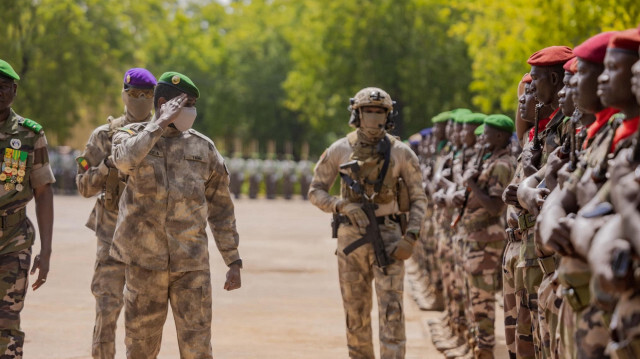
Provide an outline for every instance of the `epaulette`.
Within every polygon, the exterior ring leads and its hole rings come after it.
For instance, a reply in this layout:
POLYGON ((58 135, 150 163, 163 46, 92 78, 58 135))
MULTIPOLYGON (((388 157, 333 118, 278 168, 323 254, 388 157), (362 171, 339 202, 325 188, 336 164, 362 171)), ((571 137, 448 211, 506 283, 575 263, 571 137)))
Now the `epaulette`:
POLYGON ((30 119, 26 118, 21 118, 18 120, 18 124, 32 131, 37 134, 43 134, 43 126, 38 123, 30 119))
POLYGON ((127 133, 133 136, 134 135, 136 134, 133 130, 125 127, 121 127, 117 128, 118 131, 122 131, 127 133))
POLYGON ((210 138, 203 134, 193 129, 189 129, 188 132, 193 135, 205 140, 211 145, 215 148, 215 146, 214 142, 210 138))

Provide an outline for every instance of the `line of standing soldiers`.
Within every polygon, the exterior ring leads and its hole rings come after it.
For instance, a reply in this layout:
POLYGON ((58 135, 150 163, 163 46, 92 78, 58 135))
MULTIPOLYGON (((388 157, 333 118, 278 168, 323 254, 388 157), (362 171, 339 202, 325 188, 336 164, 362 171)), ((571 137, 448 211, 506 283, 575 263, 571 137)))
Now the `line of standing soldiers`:
POLYGON ((313 173, 314 163, 309 160, 309 147, 307 142, 303 143, 299 162, 293 159, 292 144, 287 142, 284 156, 279 161, 275 152, 275 142, 271 141, 268 142, 266 158, 261 159, 257 150, 258 146, 256 140, 252 144, 253 152, 249 158, 242 158, 241 143, 237 140, 234 146, 234 152, 231 158, 225 158, 230 176, 230 190, 236 199, 240 198, 245 180, 248 179, 248 196, 252 199, 257 198, 260 191, 261 184, 264 180, 266 199, 275 199, 277 194, 281 193, 285 199, 291 199, 296 191, 296 183, 299 183, 299 192, 304 200, 306 200, 313 173))
POLYGON ((534 52, 527 62, 531 67, 518 86, 519 107, 516 116, 516 135, 523 149, 516 162, 506 154, 502 172, 483 151, 484 145, 473 145, 469 124, 482 116, 457 110, 435 116, 433 128, 423 132, 414 147, 421 160, 426 191, 431 195, 429 211, 417 249, 407 266, 414 297, 423 310, 444 310, 443 318, 430 322, 433 342, 449 358, 464 357, 493 358, 495 294, 502 284, 505 318, 505 336, 510 358, 640 358, 640 152, 639 116, 640 112, 640 28, 625 31, 601 33, 588 39, 574 49, 563 46, 553 46, 534 52))

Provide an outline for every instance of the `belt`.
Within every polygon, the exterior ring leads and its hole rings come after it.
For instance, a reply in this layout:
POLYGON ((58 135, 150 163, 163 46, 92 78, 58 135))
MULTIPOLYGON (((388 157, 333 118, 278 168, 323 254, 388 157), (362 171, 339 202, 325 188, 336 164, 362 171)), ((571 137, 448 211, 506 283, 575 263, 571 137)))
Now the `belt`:
MULTIPOLYGON (((397 223, 401 223, 401 215, 395 214, 383 216, 376 217, 376 222, 380 225, 384 224, 387 219, 388 219, 397 223)), ((352 225, 351 221, 347 216, 340 214, 338 217, 338 224, 347 224, 352 225)))
POLYGON ((537 258, 538 263, 544 274, 547 275, 554 273, 556 269, 556 264, 554 255, 549 255, 551 256, 541 257, 537 258))
POLYGON ((564 289, 562 289, 562 293, 569 305, 573 308, 576 313, 581 311, 589 305, 591 294, 590 296, 589 284, 577 287, 571 287, 564 289))
POLYGON ((507 228, 506 231, 508 238, 507 237, 508 242, 516 242, 521 241, 521 239, 520 234, 516 234, 516 231, 519 231, 519 228, 507 228))
POLYGON ((27 209, 23 208, 12 214, 4 215, 0 216, 0 228, 7 228, 14 227, 20 224, 27 218, 26 214, 26 210, 27 209))
POLYGON ((518 222, 519 228, 522 232, 526 230, 534 227, 536 223, 536 219, 532 214, 526 213, 524 213, 519 216, 518 217, 518 222))

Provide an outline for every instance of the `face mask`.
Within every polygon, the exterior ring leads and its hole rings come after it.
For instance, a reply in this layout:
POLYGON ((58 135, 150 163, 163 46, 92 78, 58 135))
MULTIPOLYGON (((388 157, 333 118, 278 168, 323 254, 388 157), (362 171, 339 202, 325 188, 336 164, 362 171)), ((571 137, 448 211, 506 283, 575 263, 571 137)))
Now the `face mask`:
POLYGON ((122 100, 126 107, 126 111, 138 122, 145 120, 149 115, 153 107, 153 98, 149 99, 143 97, 141 98, 133 98, 123 91, 122 94, 122 100))
POLYGON ((387 113, 367 113, 365 112, 361 114, 361 119, 360 128, 366 136, 373 139, 382 138, 385 132, 385 124, 387 120, 387 113))
POLYGON ((183 107, 178 114, 176 119, 173 123, 176 128, 177 129, 182 132, 187 130, 191 128, 194 122, 197 115, 196 107, 183 107))

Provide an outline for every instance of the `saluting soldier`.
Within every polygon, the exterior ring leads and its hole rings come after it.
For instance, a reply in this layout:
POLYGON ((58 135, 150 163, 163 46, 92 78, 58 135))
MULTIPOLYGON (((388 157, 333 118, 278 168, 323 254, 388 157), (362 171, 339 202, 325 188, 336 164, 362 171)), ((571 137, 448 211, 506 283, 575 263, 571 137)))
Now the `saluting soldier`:
POLYGON ((78 164, 76 182, 80 194, 87 198, 98 195, 95 205, 85 226, 96 232, 97 241, 96 262, 91 286, 91 290, 96 300, 96 316, 93 335, 92 354, 93 358, 115 358, 115 337, 116 323, 123 304, 122 294, 125 282, 125 265, 109 256, 109 251, 115 230, 118 213, 118 203, 124 185, 114 164, 111 156, 112 138, 117 129, 129 124, 149 121, 153 107, 153 96, 156 80, 152 73, 143 68, 131 68, 125 72, 123 80, 122 99, 125 106, 124 114, 116 118, 109 117, 106 124, 101 125, 93 131, 83 152, 76 160, 78 164))
POLYGON ((228 268, 224 290, 240 289, 240 271, 242 264, 238 250, 239 240, 229 186, 229 176, 222 157, 210 139, 191 128, 197 114, 195 105, 200 92, 190 78, 177 72, 166 72, 159 79, 154 95, 155 116, 150 122, 131 124, 120 129, 114 134, 112 152, 113 161, 119 171, 128 176, 126 186, 121 198, 117 224, 110 255, 125 264, 126 285, 124 291, 127 358, 156 358, 160 349, 162 330, 169 304, 173 310, 181 358, 212 358, 211 338, 212 304, 210 267, 206 227, 208 222, 213 232, 216 245, 228 268))
POLYGON ((49 270, 53 223, 53 192, 51 186, 55 181, 48 159, 47 142, 41 125, 32 120, 20 116, 13 110, 12 105, 17 93, 19 76, 8 62, 0 59, 0 145, 3 151, 0 193, 0 275, 1 280, 0 289, 0 357, 13 358, 22 358, 25 333, 20 329, 20 313, 23 308, 28 285, 28 273, 31 260, 32 247, 35 237, 35 229, 31 221, 26 215, 26 205, 34 198, 41 243, 40 254, 35 256, 31 273, 38 271, 38 276, 32 287, 35 291, 46 282, 49 270))
POLYGON ((404 358, 406 341, 403 308, 403 295, 404 261, 410 257, 424 217, 426 201, 417 157, 409 147, 386 132, 392 126, 393 102, 389 94, 379 88, 369 87, 359 91, 351 101, 351 125, 357 129, 331 145, 322 155, 317 165, 309 194, 310 201, 323 211, 336 214, 338 246, 337 250, 339 277, 346 318, 348 350, 350 358, 374 358, 371 324, 372 292, 371 282, 375 281, 379 309, 381 358, 404 358), (341 197, 331 196, 328 192, 340 172, 341 178, 341 197), (406 232, 401 227, 401 212, 410 212, 406 232), (408 197, 400 196, 397 185, 401 179, 406 186, 408 197), (363 235, 372 238, 372 242, 365 242, 363 235))

